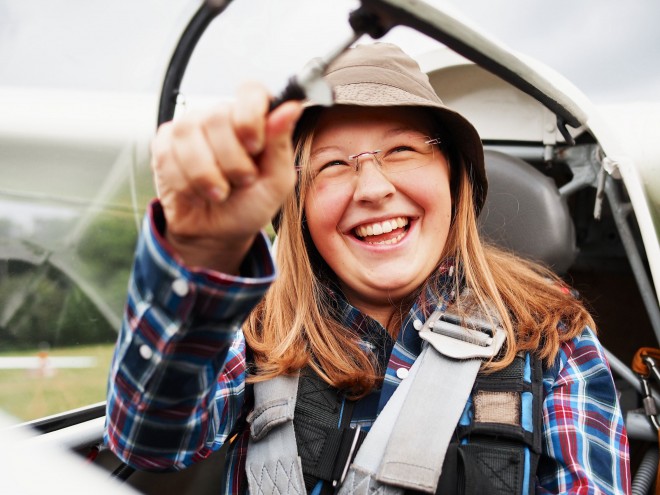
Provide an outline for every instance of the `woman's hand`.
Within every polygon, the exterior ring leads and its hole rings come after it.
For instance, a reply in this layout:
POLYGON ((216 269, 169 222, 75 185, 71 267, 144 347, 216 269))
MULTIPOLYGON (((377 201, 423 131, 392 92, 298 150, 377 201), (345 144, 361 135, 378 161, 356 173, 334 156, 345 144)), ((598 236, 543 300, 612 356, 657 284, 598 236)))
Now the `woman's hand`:
POLYGON ((300 102, 287 102, 268 114, 270 95, 262 86, 252 83, 241 86, 234 102, 219 107, 204 115, 189 116, 161 125, 152 144, 152 166, 159 198, 167 221, 167 239, 188 266, 205 267, 232 274, 237 274, 241 263, 259 231, 269 223, 295 185, 296 177, 294 166, 292 143, 292 131, 302 110, 300 102))

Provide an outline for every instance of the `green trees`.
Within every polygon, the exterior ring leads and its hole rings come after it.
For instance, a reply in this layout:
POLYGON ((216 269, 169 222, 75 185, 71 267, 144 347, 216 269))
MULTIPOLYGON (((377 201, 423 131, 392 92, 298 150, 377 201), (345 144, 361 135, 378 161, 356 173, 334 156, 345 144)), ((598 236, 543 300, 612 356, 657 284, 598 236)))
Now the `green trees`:
POLYGON ((76 245, 69 246, 57 252, 42 252, 31 260, 17 258, 0 260, 0 350, 37 349, 40 344, 45 343, 51 348, 114 342, 124 303, 131 262, 137 235, 136 225, 132 217, 124 213, 104 211, 95 217, 85 230, 76 245))

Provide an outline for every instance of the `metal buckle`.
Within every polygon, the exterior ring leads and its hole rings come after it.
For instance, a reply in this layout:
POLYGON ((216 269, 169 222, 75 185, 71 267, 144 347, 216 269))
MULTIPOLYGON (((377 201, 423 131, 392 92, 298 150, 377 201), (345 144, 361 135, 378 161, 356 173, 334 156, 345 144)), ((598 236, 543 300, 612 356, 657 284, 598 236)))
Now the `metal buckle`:
POLYGON ((347 457, 339 479, 340 480, 332 480, 332 488, 337 488, 341 486, 345 479, 348 473, 349 468, 353 461, 356 453, 357 446, 360 436, 361 428, 358 424, 354 429, 355 430, 347 457))
POLYGON ((442 355, 455 359, 488 359, 496 356, 506 339, 506 334, 499 324, 495 327, 486 320, 476 317, 462 319, 458 316, 436 310, 427 320, 420 332, 420 337, 431 344, 442 355))
POLYGON ((657 383, 660 383, 660 370, 654 358, 647 354, 642 354, 641 358, 643 363, 646 365, 648 371, 646 375, 638 374, 642 387, 642 401, 645 413, 656 430, 660 431, 660 421, 658 417, 659 412, 654 398, 652 392, 650 382, 650 378, 654 378, 657 383))

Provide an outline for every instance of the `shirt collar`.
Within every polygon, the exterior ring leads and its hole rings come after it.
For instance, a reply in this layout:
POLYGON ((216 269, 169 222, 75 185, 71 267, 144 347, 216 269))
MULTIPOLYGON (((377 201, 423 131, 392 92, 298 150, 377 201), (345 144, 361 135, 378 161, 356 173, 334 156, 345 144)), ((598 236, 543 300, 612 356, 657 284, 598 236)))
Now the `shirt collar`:
MULTIPOLYGON (((415 355, 419 354, 420 340, 418 336, 418 331, 433 311, 438 307, 444 309, 453 299, 455 294, 453 289, 455 281, 453 258, 444 261, 423 288, 419 296, 411 307, 407 315, 403 319, 396 341, 415 355)), ((328 287, 329 300, 333 302, 335 317, 340 324, 349 329, 360 339, 365 348, 375 353, 381 370, 386 369, 391 351, 395 341, 379 322, 365 314, 349 303, 338 286, 328 287)))

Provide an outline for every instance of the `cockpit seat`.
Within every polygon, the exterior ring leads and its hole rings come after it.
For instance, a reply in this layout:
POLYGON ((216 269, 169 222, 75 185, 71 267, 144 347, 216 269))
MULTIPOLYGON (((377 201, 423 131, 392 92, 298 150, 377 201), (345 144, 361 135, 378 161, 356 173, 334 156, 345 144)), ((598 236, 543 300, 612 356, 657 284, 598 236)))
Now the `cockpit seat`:
POLYGON ((575 260, 577 253, 575 230, 565 199, 561 197, 554 181, 523 160, 498 151, 486 150, 485 154, 486 168, 489 184, 488 195, 479 219, 479 228, 485 239, 526 258, 543 263, 560 275, 565 273, 575 260))

